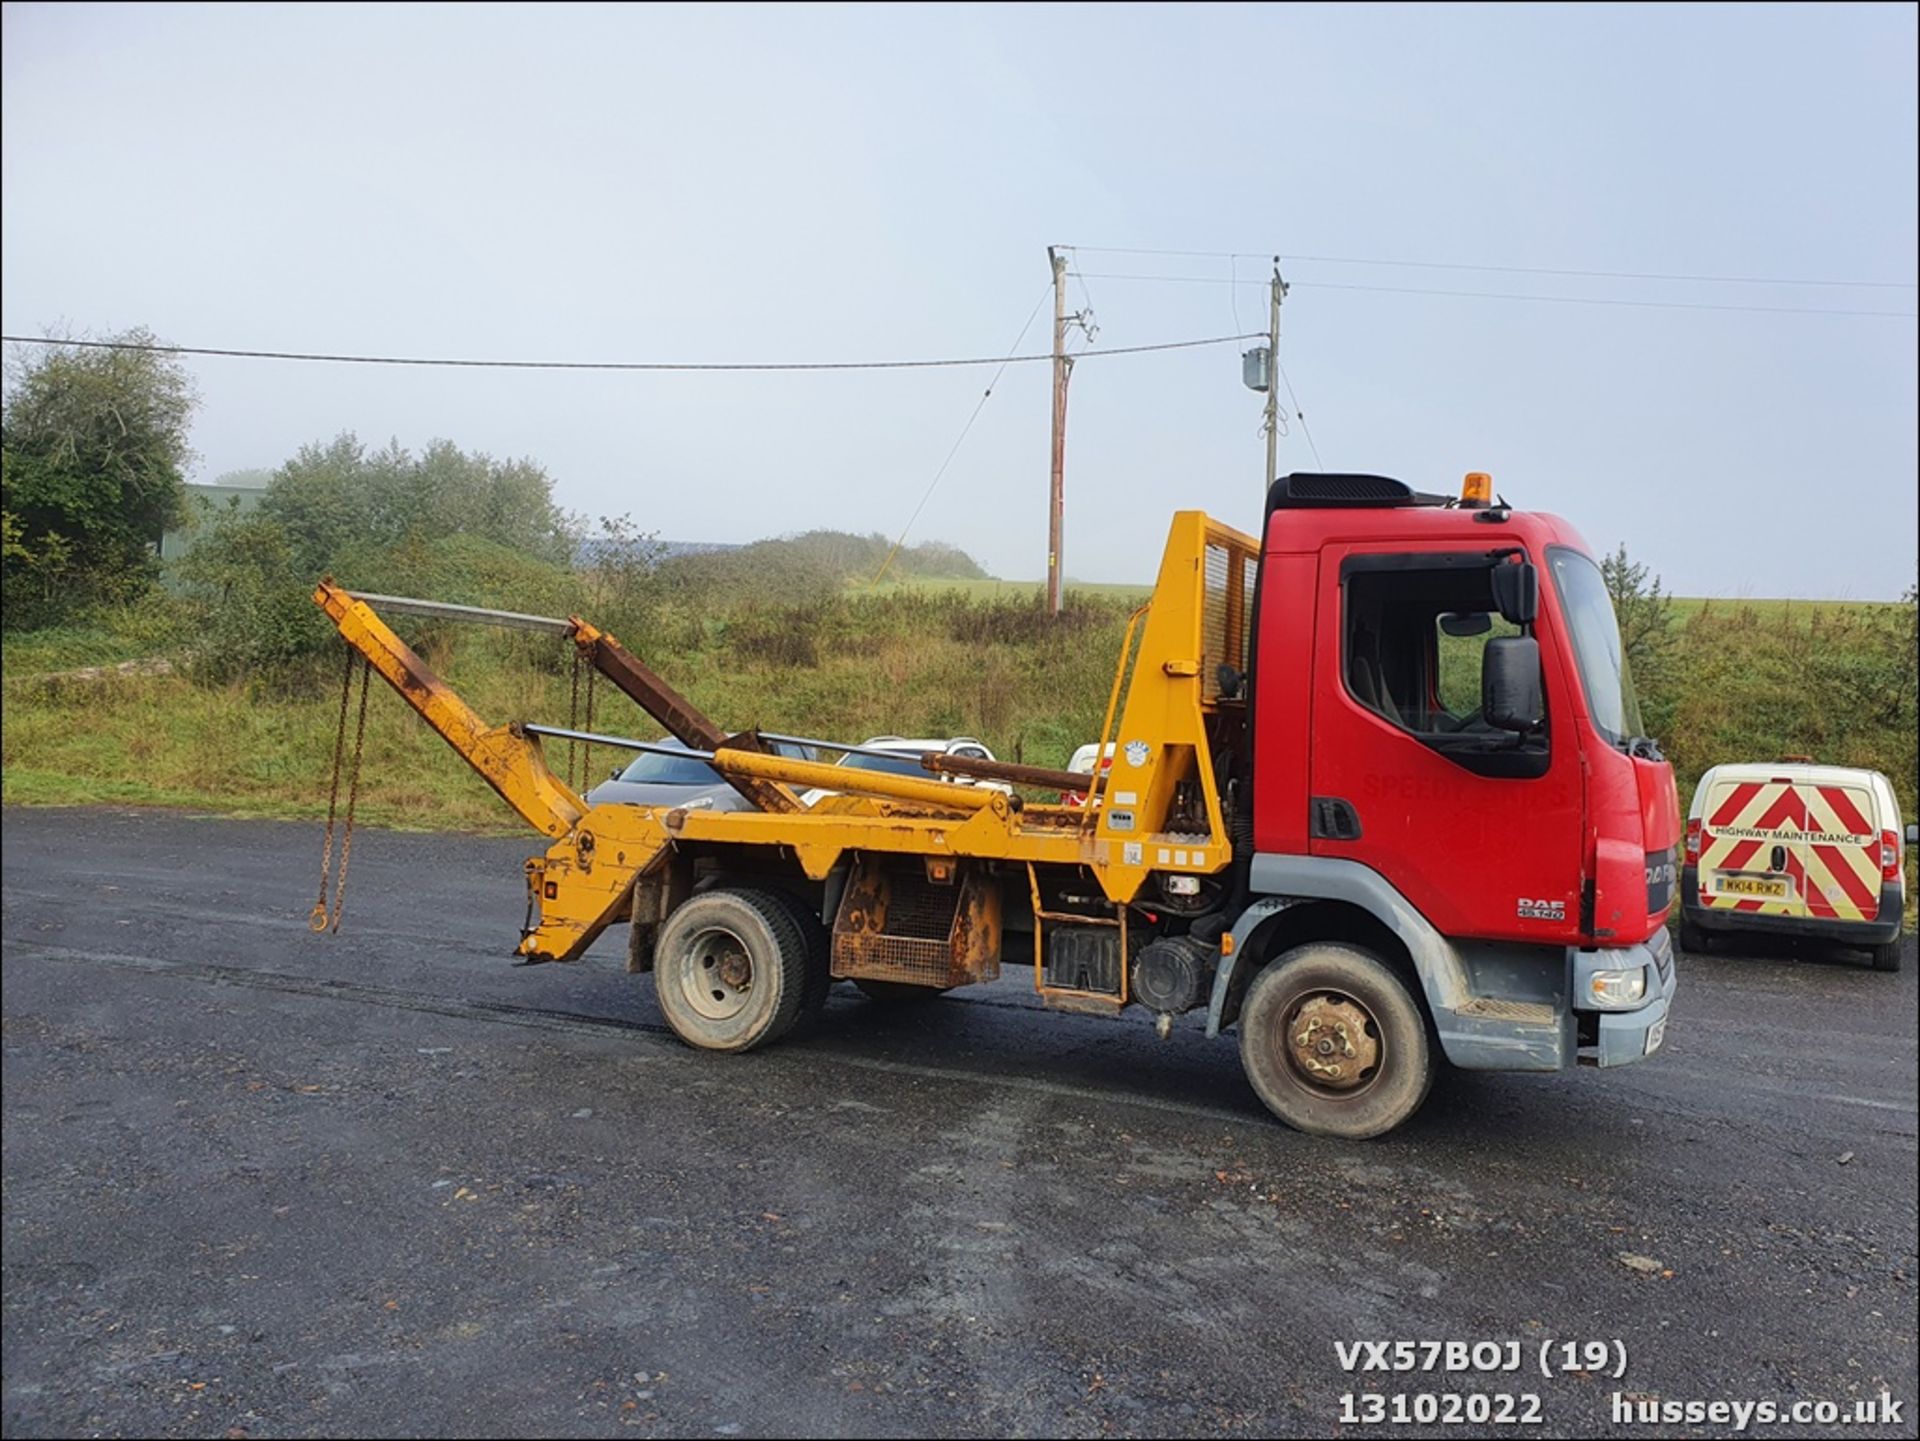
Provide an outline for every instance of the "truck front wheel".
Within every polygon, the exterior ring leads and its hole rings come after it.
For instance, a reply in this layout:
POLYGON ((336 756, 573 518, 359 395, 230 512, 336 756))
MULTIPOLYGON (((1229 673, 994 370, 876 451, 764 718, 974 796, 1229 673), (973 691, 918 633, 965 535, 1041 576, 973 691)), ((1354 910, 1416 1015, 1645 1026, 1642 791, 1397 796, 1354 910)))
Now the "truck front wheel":
POLYGON ((1374 955, 1351 945, 1315 942, 1283 953, 1253 979, 1239 1017, 1241 1057, 1247 1078, 1265 1105, 1288 1126, 1312 1134, 1362 1140, 1390 1131, 1418 1110, 1431 1085, 1435 1063, 1421 1009, 1398 976, 1374 955))
POLYGON ((680 1039, 699 1049, 741 1052, 776 1040, 795 1024, 805 995, 810 948, 788 907, 769 894, 754 890, 714 889, 683 901, 661 928, 654 950, 655 993, 666 1021, 680 1039))

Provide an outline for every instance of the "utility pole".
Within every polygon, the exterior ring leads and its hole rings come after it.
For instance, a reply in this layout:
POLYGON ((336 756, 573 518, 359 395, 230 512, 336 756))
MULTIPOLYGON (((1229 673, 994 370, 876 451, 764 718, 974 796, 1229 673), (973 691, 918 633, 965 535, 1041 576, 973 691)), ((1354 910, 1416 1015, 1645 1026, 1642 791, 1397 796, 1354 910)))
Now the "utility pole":
POLYGON ((1052 433, 1051 446, 1048 554, 1047 563, 1047 603, 1049 614, 1057 615, 1061 611, 1064 501, 1063 496, 1065 424, 1068 383, 1071 363, 1064 351, 1067 321, 1065 305, 1066 257, 1059 249, 1048 246, 1054 287, 1052 433))
POLYGON ((1280 274, 1279 257, 1275 255, 1270 290, 1270 318, 1267 390, 1264 425, 1266 440, 1266 463, 1262 491, 1263 505, 1266 491, 1277 477, 1277 443, 1279 436, 1278 392, 1280 387, 1278 353, 1281 307, 1287 288, 1280 274))

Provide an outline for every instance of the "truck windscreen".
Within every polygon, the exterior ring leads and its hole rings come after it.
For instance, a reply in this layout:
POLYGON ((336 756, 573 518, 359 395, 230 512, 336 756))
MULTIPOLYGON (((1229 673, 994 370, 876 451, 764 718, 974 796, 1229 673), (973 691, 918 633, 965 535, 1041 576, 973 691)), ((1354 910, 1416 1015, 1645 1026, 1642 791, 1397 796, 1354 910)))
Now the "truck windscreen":
POLYGON ((1624 652, 1615 612, 1602 573, 1588 556, 1564 546, 1548 547, 1549 566, 1576 657, 1590 715, 1602 735, 1618 746, 1644 734, 1637 698, 1624 652))

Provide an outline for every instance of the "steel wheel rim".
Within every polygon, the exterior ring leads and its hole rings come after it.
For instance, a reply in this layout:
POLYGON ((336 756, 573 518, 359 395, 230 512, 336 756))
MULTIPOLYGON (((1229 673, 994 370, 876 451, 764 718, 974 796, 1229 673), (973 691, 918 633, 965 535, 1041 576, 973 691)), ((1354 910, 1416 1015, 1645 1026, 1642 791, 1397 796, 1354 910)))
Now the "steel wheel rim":
POLYGON ((1274 1045, 1288 1078, 1303 1090, 1331 1100, 1352 1101, 1366 1094, 1377 1084, 1388 1062, 1386 1038, 1372 1009, 1352 993, 1331 988, 1316 987, 1292 997, 1281 1010, 1274 1045))
POLYGON ((750 949, 735 932, 717 925, 697 932, 687 943, 679 977, 680 990, 689 1007, 706 1021, 720 1022, 735 1019, 752 1001, 754 966, 750 949))

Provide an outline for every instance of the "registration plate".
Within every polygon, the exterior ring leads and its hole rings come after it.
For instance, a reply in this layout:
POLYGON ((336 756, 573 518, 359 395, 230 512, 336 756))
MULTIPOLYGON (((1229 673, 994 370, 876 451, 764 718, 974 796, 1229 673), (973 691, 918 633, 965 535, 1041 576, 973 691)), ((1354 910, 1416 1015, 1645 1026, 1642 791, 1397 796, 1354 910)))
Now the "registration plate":
POLYGON ((1789 894, 1788 883, 1785 878, 1771 878, 1737 876, 1719 878, 1716 887, 1717 894, 1786 898, 1789 894))
POLYGON ((1643 1055, 1651 1055, 1660 1047, 1664 1040, 1665 1020, 1664 1018, 1648 1028, 1643 1055))

